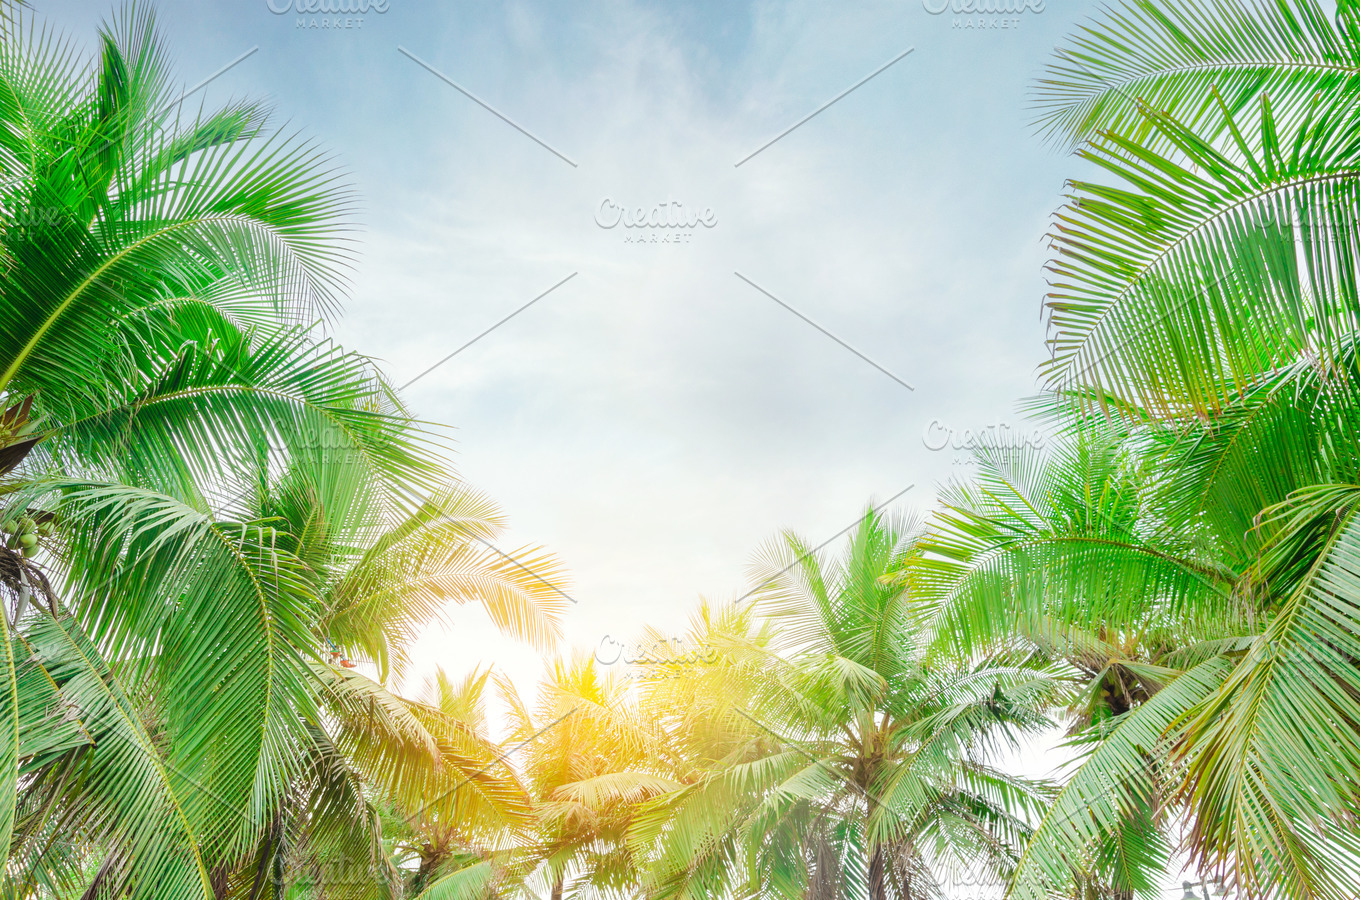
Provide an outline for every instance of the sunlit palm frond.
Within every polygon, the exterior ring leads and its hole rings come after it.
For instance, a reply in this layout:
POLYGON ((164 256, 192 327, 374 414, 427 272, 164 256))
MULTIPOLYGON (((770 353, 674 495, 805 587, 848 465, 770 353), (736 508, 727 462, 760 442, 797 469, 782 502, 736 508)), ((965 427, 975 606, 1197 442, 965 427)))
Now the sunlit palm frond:
POLYGON ((1333 16, 1316 0, 1291 0, 1275 3, 1234 0, 1186 0, 1173 4, 1134 0, 1100 12, 1094 21, 1081 27, 1058 51, 1035 87, 1038 126, 1050 137, 1074 145, 1108 131, 1156 146, 1160 140, 1141 111, 1145 108, 1161 111, 1214 135, 1225 127, 1216 110, 1216 95, 1233 114, 1248 112, 1260 97, 1269 95, 1281 120, 1306 114, 1318 105, 1343 108, 1360 84, 1360 31, 1353 16, 1333 16))
MULTIPOLYGON (((1342 360, 1357 326, 1355 259, 1360 240, 1355 213, 1360 182, 1360 123, 1341 113, 1311 115, 1285 125, 1272 118, 1270 101, 1262 99, 1258 150, 1236 131, 1226 146, 1216 147, 1192 129, 1161 113, 1146 112, 1150 126, 1172 143, 1182 158, 1174 158, 1142 144, 1111 135, 1096 142, 1082 154, 1123 181, 1119 186, 1080 182, 1053 227, 1053 286, 1048 301, 1052 356, 1046 372, 1051 387, 1094 386, 1170 419, 1212 415, 1273 370, 1305 358, 1328 377, 1343 377, 1342 360)), ((1222 110, 1225 127, 1238 127, 1222 110)))

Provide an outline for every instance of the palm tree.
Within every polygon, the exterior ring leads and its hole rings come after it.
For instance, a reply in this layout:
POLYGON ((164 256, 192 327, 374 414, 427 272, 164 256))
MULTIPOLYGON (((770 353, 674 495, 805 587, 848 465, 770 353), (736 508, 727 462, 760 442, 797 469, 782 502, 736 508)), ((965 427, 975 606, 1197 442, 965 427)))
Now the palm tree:
POLYGON ((533 578, 490 550, 498 516, 483 498, 454 487, 436 435, 417 425, 371 362, 332 346, 305 323, 333 314, 350 254, 345 238, 349 193, 335 170, 312 145, 270 129, 265 108, 249 103, 188 113, 146 8, 129 7, 101 34, 99 55, 87 66, 68 42, 6 7, 0 15, 0 267, 0 477, 9 546, 0 549, 0 582, 10 601, 0 635, 0 839, 12 854, 4 876, 19 894, 40 888, 132 897, 213 898, 262 890, 262 877, 306 837, 318 854, 359 853, 380 864, 373 790, 396 801, 488 759, 459 749, 456 735, 367 679, 329 666, 330 647, 399 670, 409 635, 449 600, 481 599, 501 622, 543 643, 555 635, 555 571, 533 578))
POLYGON ((28 782, 38 759, 29 733, 55 708, 83 721, 84 761, 86 803, 48 796, 19 823, 22 836, 56 822, 107 849, 96 883, 166 884, 164 896, 212 896, 222 864, 260 830, 296 762, 273 751, 301 735, 278 723, 284 698, 298 696, 309 677, 300 652, 309 645, 304 612, 314 598, 295 558, 274 551, 272 527, 234 518, 211 494, 231 496, 233 474, 263 446, 281 440, 300 457, 317 454, 314 437, 323 430, 375 461, 369 476, 391 488, 428 478, 432 468, 412 456, 411 427, 367 362, 315 340, 294 322, 332 305, 345 250, 339 243, 347 194, 304 143, 269 136, 262 108, 246 104, 192 117, 182 113, 148 12, 130 10, 103 34, 96 66, 82 67, 70 44, 5 9, 0 53, 1 219, 0 390, 6 404, 6 518, 13 528, 3 579, 15 602, 5 626, 2 757, 0 838, 10 835, 20 759, 28 782), (138 709, 153 696, 160 716, 150 729, 138 709), (41 694, 24 698, 17 685, 37 674, 41 694))
POLYGON ((1012 892, 1027 898, 1099 883, 1119 895, 1135 888, 1156 865, 1154 853, 1116 865, 1105 851, 1170 809, 1188 815, 1188 847, 1199 866, 1226 874, 1247 896, 1344 897, 1354 894, 1360 751, 1360 603, 1352 560, 1357 454, 1357 189, 1359 24, 1353 4, 1340 4, 1334 18, 1312 0, 1267 4, 1135 1, 1098 18, 1061 50, 1040 87, 1041 122, 1116 182, 1074 182, 1052 232, 1051 357, 1045 377, 1074 443, 1055 454, 992 458, 976 491, 954 494, 940 530, 942 616, 980 646, 997 637, 996 616, 1019 610, 1029 634, 1059 656, 1107 660, 1087 675, 1093 701, 1109 689, 1108 716, 1079 730, 1091 751, 1030 845, 1012 892))
MULTIPOLYGON (((560 637, 565 578, 556 560, 531 547, 501 555, 490 546, 504 527, 503 517, 486 497, 457 484, 431 498, 414 515, 373 537, 357 527, 353 509, 319 504, 309 480, 288 474, 275 484, 262 478, 256 517, 285 525, 285 538, 319 584, 320 611, 314 631, 330 650, 331 665, 313 665, 321 720, 309 725, 330 778, 341 772, 369 798, 353 838, 377 846, 383 811, 397 817, 399 828, 388 840, 401 837, 420 861, 411 891, 423 890, 452 853, 465 852, 529 819, 529 798, 488 730, 483 695, 489 673, 472 673, 456 685, 440 670, 429 685, 430 702, 410 702, 350 668, 356 660, 370 662, 384 677, 391 661, 404 672, 408 641, 433 622, 445 620, 448 604, 478 602, 511 634, 546 650, 560 637)), ((294 853, 316 824, 314 815, 297 815, 293 831, 271 845, 278 853, 294 853)), ((395 873, 374 862, 378 879, 395 882, 395 873)), ((313 881, 330 891, 323 869, 313 881)), ((319 855, 324 863, 337 855, 334 850, 319 855)))
POLYGON ((531 799, 506 750, 514 745, 491 739, 485 702, 491 670, 474 670, 456 684, 440 669, 431 681, 432 708, 442 726, 437 732, 448 745, 459 748, 459 754, 443 784, 433 779, 403 807, 409 810, 397 834, 399 854, 408 855, 418 862, 405 887, 407 897, 485 896, 485 889, 504 882, 513 882, 521 854, 512 839, 531 823, 531 799))
POLYGON ((1010 886, 1013 896, 1038 897, 1071 890, 1120 897, 1155 893, 1172 854, 1173 822, 1167 811, 1178 771, 1164 751, 1167 725, 1214 689, 1226 671, 1221 654, 1236 651, 1249 625, 1232 591, 1239 574, 1226 566, 1231 556, 1196 530, 1169 526, 1155 501, 1165 453, 1155 443, 1098 419, 1085 419, 1048 449, 987 447, 978 450, 976 476, 941 493, 942 508, 921 548, 927 556, 917 571, 923 592, 936 598, 932 613, 937 655, 958 660, 1025 646, 1065 667, 1071 687, 1066 698, 1069 742, 1080 762, 1036 828, 1010 886))
MULTIPOLYGON (((444 900, 537 895, 529 885, 544 882, 553 900, 584 890, 630 897, 640 885, 645 850, 627 841, 629 829, 647 799, 680 786, 665 774, 663 745, 657 722, 642 715, 624 677, 602 674, 589 657, 552 661, 539 684, 535 703, 528 705, 510 680, 500 679, 500 691, 509 708, 510 729, 498 746, 498 761, 522 773, 526 806, 522 815, 494 819, 465 813, 448 819, 435 841, 428 826, 419 827, 420 875, 412 884, 421 899, 444 900), (492 826, 478 831, 468 827, 481 820, 492 826)), ((475 680, 478 701, 486 675, 475 680)))
POLYGON ((658 729, 658 721, 644 714, 622 673, 603 674, 592 658, 580 655, 568 660, 555 660, 539 683, 537 701, 532 710, 508 681, 501 686, 511 709, 511 739, 523 752, 523 767, 534 798, 534 824, 526 846, 547 880, 552 900, 561 900, 570 884, 574 891, 584 887, 626 895, 639 883, 642 853, 627 841, 628 831, 642 803, 657 795, 681 786, 666 769, 665 735, 658 729))
POLYGON ((751 603, 715 604, 702 599, 684 635, 677 640, 649 628, 639 645, 647 650, 635 671, 641 687, 640 706, 646 716, 660 727, 665 738, 660 759, 683 787, 659 795, 640 805, 629 830, 629 843, 644 860, 641 885, 645 897, 739 897, 750 882, 749 847, 740 823, 758 799, 735 774, 778 751, 778 746, 753 718, 738 711, 748 710, 772 660, 774 628, 767 620, 759 620, 751 603))
MULTIPOLYGON (((1018 656, 980 660, 970 667, 938 665, 928 657, 925 636, 913 623, 920 614, 912 572, 918 553, 912 528, 869 511, 860 521, 841 560, 833 565, 793 534, 766 548, 757 564, 758 602, 773 624, 774 645, 750 680, 746 696, 721 713, 729 720, 744 721, 747 747, 670 799, 662 835, 669 846, 662 864, 678 897, 686 888, 682 870, 722 841, 721 830, 737 833, 748 890, 784 897, 920 897, 938 895, 940 868, 1007 873, 1044 792, 1042 786, 1002 773, 983 759, 1046 721, 1040 710, 1055 690, 1052 676, 1018 656)), ((748 640, 732 666, 749 666, 759 641, 748 640)))
MULTIPOLYGON (((299 674, 295 692, 278 700, 267 722, 273 777, 286 778, 259 807, 266 827, 247 831, 249 806, 228 801, 240 788, 226 780, 236 749, 219 733, 183 729, 207 748, 175 758, 173 721, 160 697, 175 668, 202 651, 200 646, 168 646, 122 666, 105 662, 110 652, 87 638, 69 614, 32 617, 16 635, 32 653, 27 670, 35 718, 61 708, 77 711, 65 740, 44 747, 46 755, 28 755, 21 848, 33 850, 26 877, 38 877, 50 864, 51 810, 64 811, 59 825, 75 835, 61 850, 80 843, 116 856, 131 855, 126 843, 145 833, 144 852, 156 859, 178 848, 207 858, 208 846, 199 833, 174 834, 171 813, 191 809, 200 792, 235 814, 241 848, 217 857, 209 870, 214 892, 261 889, 267 876, 285 882, 300 877, 334 894, 343 885, 362 897, 382 897, 397 880, 380 850, 384 809, 429 833, 454 820, 500 816, 502 825, 528 818, 528 799, 487 734, 479 713, 461 712, 446 684, 434 706, 407 701, 339 662, 403 659, 406 635, 441 614, 443 602, 475 600, 519 623, 521 638, 555 637, 561 605, 561 574, 550 559, 539 557, 533 570, 482 552, 481 535, 494 539, 500 526, 493 506, 475 493, 456 487, 431 500, 410 519, 377 536, 347 506, 319 504, 311 479, 291 470, 274 485, 263 480, 250 519, 270 531, 274 560, 289 559, 298 593, 316 598, 290 622, 299 674), (86 821, 107 816, 115 831, 80 834, 86 821), (158 794, 167 806, 156 819, 144 808, 158 796, 155 772, 165 772, 158 794), (72 779, 92 768, 102 773, 99 779, 72 779), (198 791, 175 791, 181 778, 198 791), (118 701, 122 722, 106 707, 118 701), (130 770, 151 769, 139 782, 130 770), (122 821, 140 810, 144 820, 122 821)), ((153 579, 157 570, 142 566, 133 574, 151 597, 183 597, 184 582, 153 579)), ((103 879, 124 877, 141 885, 141 862, 134 869, 101 873, 103 879)), ((176 886, 174 871, 159 874, 161 892, 176 886)), ((189 677, 222 679, 221 673, 198 671, 189 677)), ((219 581, 201 589, 223 591, 219 581)), ((533 550, 508 555, 525 560, 533 550)))

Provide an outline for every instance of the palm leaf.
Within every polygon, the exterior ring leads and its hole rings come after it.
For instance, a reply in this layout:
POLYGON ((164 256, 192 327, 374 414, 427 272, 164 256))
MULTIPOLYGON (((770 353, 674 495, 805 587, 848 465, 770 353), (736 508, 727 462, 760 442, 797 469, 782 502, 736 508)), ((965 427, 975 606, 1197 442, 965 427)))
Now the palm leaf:
MULTIPOLYGON (((1197 812, 1191 845, 1206 863, 1233 870, 1237 882, 1254 894, 1341 898, 1355 890, 1353 861, 1360 847, 1348 822, 1358 811, 1354 785, 1360 781, 1360 678, 1355 662, 1360 654, 1360 522, 1356 517, 1358 490, 1347 486, 1327 486, 1302 492, 1272 512, 1272 546, 1308 561, 1302 577, 1292 586, 1268 628, 1256 638, 1223 685, 1187 718, 1185 736, 1179 751, 1189 765, 1184 791, 1197 812)), ((1287 583, 1295 562, 1288 558, 1273 560, 1267 553, 1268 566, 1287 583)))
POLYGON ((1075 145, 1110 131, 1153 146, 1160 140, 1142 112, 1151 108, 1180 119, 1192 128, 1221 133, 1225 124, 1217 114, 1215 94, 1233 114, 1247 112, 1261 96, 1270 96, 1281 119, 1300 115, 1318 103, 1343 107, 1360 87, 1360 34, 1353 16, 1339 16, 1335 23, 1315 0, 1246 3, 1239 0, 1183 0, 1174 4, 1134 0, 1101 12, 1094 21, 1081 27, 1057 53, 1036 87, 1037 123, 1049 137, 1075 145))

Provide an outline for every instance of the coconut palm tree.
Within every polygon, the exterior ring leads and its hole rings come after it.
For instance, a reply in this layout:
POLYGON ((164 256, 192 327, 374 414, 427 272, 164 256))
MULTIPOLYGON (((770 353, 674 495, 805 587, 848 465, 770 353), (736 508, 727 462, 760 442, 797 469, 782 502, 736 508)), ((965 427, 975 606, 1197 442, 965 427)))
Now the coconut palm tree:
MULTIPOLYGON (((406 701, 351 667, 368 662, 383 677, 392 662, 404 673, 409 640, 434 622, 445 621, 450 604, 477 602, 509 633, 546 650, 559 639, 566 578, 554 558, 529 547, 502 554, 490 547, 505 525, 502 515, 486 497, 457 484, 434 496, 412 516, 373 538, 353 530, 352 510, 320 504, 307 479, 285 476, 276 485, 262 479, 257 516, 285 524, 294 550, 318 580, 321 605, 314 631, 330 650, 330 665, 312 667, 319 677, 318 703, 324 715, 311 729, 332 752, 326 758, 331 775, 340 770, 372 800, 359 823, 374 830, 364 835, 369 847, 384 839, 377 829, 384 811, 398 829, 386 839, 399 839, 421 863, 407 888, 414 896, 430 882, 452 853, 465 853, 529 819, 529 799, 487 726, 484 691, 490 672, 472 673, 456 684, 438 670, 428 688, 427 702, 406 701)), ((277 844, 280 852, 301 846, 314 823, 310 816, 298 816, 293 834, 277 844)), ((393 872, 375 864, 378 879, 397 883, 393 872)), ((323 874, 313 877, 320 889, 336 891, 323 874)))
POLYGON ((536 703, 531 708, 508 681, 501 686, 511 709, 511 738, 522 750, 524 772, 534 798, 534 824, 526 845, 554 900, 584 889, 626 896, 638 885, 644 853, 627 841, 628 831, 642 803, 658 794, 680 787, 666 767, 665 737, 657 720, 643 713, 623 671, 604 673, 592 658, 580 654, 568 660, 559 659, 551 663, 539 684, 536 703))
POLYGON ((965 642, 995 638, 997 615, 1020 611, 1025 629, 1059 655, 1108 660, 1086 676, 1093 701, 1109 690, 1108 721, 1081 730, 1091 751, 1027 851, 1012 893, 1029 898, 1102 883, 1117 894, 1136 888, 1158 856, 1149 853, 1117 879, 1108 853, 1136 823, 1179 808, 1189 817, 1188 847, 1199 866, 1225 874, 1247 896, 1346 897, 1356 892, 1355 783, 1360 776, 1360 601, 1351 564, 1353 485, 1357 484, 1357 240, 1357 69, 1360 27, 1353 4, 1339 4, 1335 17, 1311 0, 1267 4, 1136 1, 1097 18, 1061 50, 1040 85, 1042 122, 1111 180, 1074 183, 1054 229, 1047 383, 1076 438, 1056 454, 990 460, 976 491, 951 497, 938 548, 959 570, 940 593, 944 620, 976 631, 965 642))
POLYGON ((640 707, 664 732, 663 762, 682 787, 659 795, 640 805, 629 831, 629 843, 645 862, 640 885, 646 897, 741 897, 750 877, 749 850, 740 821, 759 799, 729 774, 779 751, 775 741, 744 710, 748 710, 772 660, 774 627, 757 617, 752 603, 713 603, 702 599, 679 640, 650 629, 639 644, 647 651, 633 669, 641 687, 640 707))
MULTIPOLYGON (((739 703, 721 712, 726 719, 740 721, 748 740, 727 762, 667 799, 668 818, 660 828, 673 896, 691 896, 685 874, 726 837, 741 849, 728 855, 746 868, 734 886, 772 897, 937 897, 942 876, 972 872, 1008 873, 1044 793, 1042 786, 1002 773, 984 759, 1046 721, 1040 710, 1055 692, 1053 676, 1021 656, 990 658, 966 667, 939 666, 929 659, 911 572, 918 554, 912 527, 869 511, 854 530, 842 559, 833 564, 792 533, 763 550, 756 567, 758 603, 773 625, 773 645, 739 703)), ((749 666, 756 640, 732 665, 749 666)))
POLYGON ((459 760, 457 743, 371 680, 330 666, 331 648, 399 670, 411 632, 448 600, 482 599, 498 620, 541 642, 555 634, 552 566, 536 581, 487 546, 499 524, 485 500, 455 487, 435 436, 417 425, 371 362, 330 344, 307 323, 333 315, 343 283, 349 192, 316 148, 270 127, 265 108, 246 102, 208 111, 177 87, 148 9, 130 6, 104 29, 93 61, 7 4, 0 16, 0 400, 0 494, 8 546, 0 549, 0 584, 8 600, 0 633, 0 843, 12 849, 5 875, 16 892, 72 889, 90 896, 215 898, 263 890, 261 878, 305 838, 321 853, 377 853, 372 790, 398 800, 478 757, 459 760))
POLYGON ((1226 565, 1231 556, 1193 529, 1170 528, 1153 500, 1163 454, 1144 436, 1094 418, 1080 420, 1070 433, 1044 449, 980 447, 974 477, 941 492, 942 507, 921 546, 926 556, 917 571, 922 592, 937 597, 931 616, 937 657, 958 660, 1025 647, 1065 667, 1071 687, 1065 701, 1069 741, 1080 761, 1032 835, 1010 888, 1015 896, 1036 897, 1078 889, 1090 895, 1129 896, 1155 893, 1171 857, 1174 821, 1164 808, 1175 789, 1176 770, 1159 750, 1168 721, 1208 695, 1221 680, 1225 668, 1219 654, 1236 650, 1248 620, 1232 591, 1239 574, 1226 565))
MULTIPOLYGON (((551 662, 537 688, 537 700, 530 706, 508 679, 500 678, 500 690, 509 710, 510 727, 500 746, 500 759, 522 774, 529 814, 514 820, 502 818, 496 828, 473 835, 466 826, 476 818, 465 814, 456 818, 457 841, 431 842, 422 828, 421 872, 430 875, 419 879, 420 897, 435 900, 494 897, 538 896, 533 886, 542 883, 554 900, 571 894, 633 896, 641 881, 641 865, 647 854, 627 841, 629 829, 647 799, 681 786, 665 774, 663 739, 654 720, 642 715, 623 673, 603 674, 590 657, 580 655, 551 662)), ((485 677, 477 680, 478 697, 485 677)))
POLYGON ((178 100, 149 13, 130 9, 104 33, 94 65, 84 65, 68 42, 5 9, 0 54, 0 115, 3 119, 0 283, 0 394, 6 399, 6 514, 12 533, 3 579, 14 604, 5 624, 2 759, 0 836, 10 835, 21 759, 26 783, 35 777, 31 732, 54 713, 83 721, 85 750, 70 750, 65 764, 85 773, 83 800, 52 794, 19 825, 31 831, 53 821, 105 849, 94 883, 181 896, 212 896, 224 865, 265 825, 270 807, 299 762, 275 751, 302 738, 281 711, 308 681, 306 610, 315 598, 296 557, 275 551, 272 527, 232 516, 227 504, 236 472, 271 440, 310 457, 322 430, 373 460, 389 490, 433 469, 415 460, 406 419, 368 363, 315 340, 295 322, 332 305, 344 253, 339 238, 346 194, 306 145, 270 136, 261 107, 242 105, 190 116, 178 100), (45 688, 32 700, 17 693, 31 669, 45 688), (141 714, 152 697, 159 713, 153 727, 141 714))
MULTIPOLYGON (((141 884, 143 860, 125 845, 139 837, 153 858, 179 849, 214 861, 209 871, 214 893, 261 890, 266 881, 302 878, 333 896, 344 887, 355 897, 385 897, 399 881, 381 851, 382 812, 388 811, 429 832, 452 820, 500 816, 502 825, 528 818, 528 797, 498 755, 474 702, 441 682, 440 700, 432 705, 406 701, 348 666, 404 658, 406 635, 438 618, 445 603, 478 601, 519 628, 519 637, 542 642, 555 638, 561 604, 561 574, 552 561, 531 551, 507 554, 516 560, 534 559, 535 569, 485 552, 481 536, 494 539, 501 525, 493 506, 476 493, 457 487, 432 498, 411 518, 376 536, 350 507, 320 504, 308 478, 291 469, 276 484, 264 481, 251 509, 252 527, 269 530, 274 559, 289 559, 298 593, 314 600, 293 614, 289 659, 301 669, 294 692, 277 700, 268 720, 272 776, 288 779, 258 804, 265 828, 251 828, 251 805, 229 801, 243 788, 227 780, 236 750, 220 733, 182 729, 209 746, 176 758, 171 720, 173 709, 159 699, 177 676, 164 670, 192 664, 201 647, 177 642, 114 666, 68 612, 30 617, 16 635, 31 652, 25 672, 46 691, 34 696, 33 716, 64 708, 74 712, 66 740, 27 758, 23 854, 32 862, 23 877, 40 878, 49 865, 50 811, 62 809, 70 844, 85 843, 113 858, 133 857, 127 871, 111 867, 99 877, 141 884), (174 812, 191 810, 200 793, 232 813, 241 848, 212 857, 200 830, 176 834, 174 812), (167 808, 129 823, 121 820, 150 801, 152 777, 130 782, 126 767, 168 771, 161 789, 167 808), (111 691, 104 705, 121 699, 126 728, 144 727, 148 743, 139 747, 123 734, 103 740, 115 717, 95 700, 111 691), (107 779, 71 779, 71 773, 93 768, 107 779), (111 832, 91 828, 98 815, 107 817, 111 832), (196 790, 177 790, 179 778, 196 790)), ((153 580, 154 567, 142 567, 136 576, 156 596, 182 597, 186 581, 153 580)), ((162 871, 157 890, 187 888, 162 871)), ((230 586, 219 581, 201 589, 223 591, 230 586)), ((86 542, 93 549, 107 543, 97 535, 86 542)), ((200 670, 188 678, 222 677, 200 670)))
POLYGON ((474 670, 457 683, 439 669, 430 683, 430 706, 436 713, 444 740, 462 751, 442 789, 432 780, 424 793, 401 805, 407 812, 399 832, 397 853, 418 862, 407 880, 404 897, 454 897, 472 889, 468 896, 485 896, 485 888, 513 880, 521 854, 512 839, 531 823, 531 799, 517 772, 511 766, 510 741, 494 741, 490 736, 485 702, 491 670, 474 670))

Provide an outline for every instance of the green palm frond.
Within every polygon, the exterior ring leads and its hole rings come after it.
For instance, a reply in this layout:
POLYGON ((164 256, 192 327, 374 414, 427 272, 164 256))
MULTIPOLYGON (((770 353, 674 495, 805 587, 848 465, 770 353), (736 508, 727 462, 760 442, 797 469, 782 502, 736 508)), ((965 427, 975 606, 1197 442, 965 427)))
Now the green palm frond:
POLYGON ((405 495, 436 489, 448 476, 432 453, 437 446, 402 409, 367 359, 313 339, 307 330, 290 328, 249 335, 209 327, 178 330, 176 347, 143 345, 143 371, 129 372, 96 403, 54 412, 56 423, 46 431, 28 466, 39 472, 45 466, 107 473, 189 496, 197 485, 240 486, 241 473, 254 471, 262 455, 280 465, 304 466, 313 473, 312 484, 330 502, 359 494, 398 504, 405 495))
POLYGON ((8 612, 0 608, 0 846, 8 847, 13 830, 15 810, 18 800, 20 749, 24 720, 15 655, 8 612))
POLYGON ((167 750, 158 720, 148 722, 143 709, 73 617, 39 617, 26 631, 25 642, 59 688, 62 709, 75 712, 92 742, 68 751, 33 773, 33 790, 56 815, 62 834, 85 835, 106 853, 97 878, 107 889, 141 898, 164 897, 215 900, 210 875, 219 842, 204 832, 203 824, 213 813, 233 819, 246 815, 207 784, 179 768, 167 750))
POLYGON ((1264 2, 1237 0, 1186 0, 1173 4, 1133 0, 1105 10, 1060 47, 1035 89, 1038 126, 1049 137, 1075 145, 1110 132, 1153 146, 1161 140, 1142 112, 1157 109, 1211 135, 1221 134, 1225 125, 1217 110, 1217 96, 1232 114, 1248 113, 1262 96, 1270 97, 1280 120, 1303 116, 1318 105, 1343 109, 1360 85, 1360 27, 1352 16, 1333 17, 1315 0, 1264 2))
MULTIPOLYGON (((1188 429, 1159 429, 1150 436, 1164 477, 1149 500, 1172 523, 1198 523, 1208 531, 1208 543, 1235 568, 1241 569, 1254 560, 1260 545, 1251 537, 1259 512, 1284 501, 1295 490, 1321 483, 1353 483, 1360 480, 1360 460, 1350 451, 1360 436, 1360 406, 1355 404, 1349 384, 1323 377, 1305 361, 1275 372, 1205 426, 1188 429)), ((1353 351, 1346 352, 1348 368, 1353 351)))
POLYGON ((561 636, 560 623, 568 602, 566 574, 556 558, 533 546, 504 552, 491 543, 504 528, 500 512, 485 496, 460 484, 443 487, 405 518, 377 537, 329 593, 328 608, 321 625, 340 645, 355 648, 376 661, 384 673, 390 666, 401 672, 406 663, 405 646, 430 622, 447 621, 448 609, 453 604, 480 603, 495 623, 508 633, 543 649, 551 645, 561 636))
POLYGON ((1095 141, 1082 155, 1122 179, 1124 187, 1079 182, 1053 229, 1053 288, 1047 300, 1052 357, 1046 372, 1051 388, 1088 386, 1112 393, 1167 419, 1212 415, 1273 370, 1303 359, 1329 377, 1344 377, 1343 360, 1356 327, 1357 192, 1360 182, 1360 123, 1342 115, 1309 115, 1284 132, 1272 117, 1269 101, 1261 100, 1260 150, 1248 144, 1225 112, 1220 112, 1234 139, 1219 147, 1164 114, 1147 112, 1149 122, 1182 155, 1180 160, 1114 135, 1095 141))
POLYGON ((1230 662, 1218 656, 1177 677, 1147 702, 1123 715, 1071 773, 1026 847, 1011 882, 1009 895, 1017 900, 1039 900, 1067 891, 1082 878, 1090 878, 1096 867, 1094 854, 1126 825, 1127 814, 1157 804, 1167 775, 1159 769, 1158 749, 1164 747, 1175 722, 1219 687, 1232 668, 1230 662))
POLYGON ((1354 891, 1353 861, 1360 849, 1350 822, 1359 810, 1354 785, 1360 782, 1360 632, 1360 529, 1356 516, 1360 492, 1353 486, 1333 485, 1304 490, 1269 512, 1266 527, 1271 532, 1262 575, 1268 581, 1279 581, 1280 606, 1267 627, 1252 643, 1221 687, 1186 717, 1184 738, 1177 751, 1189 763, 1184 792, 1196 812, 1191 841, 1198 857, 1218 869, 1231 869, 1237 881, 1253 894, 1340 898, 1354 891))
POLYGON ((1134 630, 1199 626, 1215 621, 1225 630, 1235 617, 1231 589, 1236 580, 1197 535, 1194 526, 1165 518, 1147 499, 1161 485, 1161 453, 1147 451, 1117 430, 1089 428, 1044 448, 983 448, 978 452, 975 482, 946 489, 933 531, 924 541, 919 583, 935 600, 933 632, 938 636, 938 651, 959 659, 1012 646, 1016 639, 1034 641, 1049 650, 1068 649, 1080 653, 1082 643, 1099 649, 1105 642, 1094 634, 1108 622, 1134 630))
POLYGON ((14 383, 60 395, 63 382, 91 380, 101 362, 88 348, 110 345, 107 323, 171 297, 194 296, 258 324, 281 314, 304 320, 333 307, 346 257, 342 238, 348 195, 321 154, 304 142, 263 133, 264 112, 256 107, 238 106, 185 121, 150 14, 145 8, 122 15, 104 37, 97 72, 87 80, 64 76, 73 61, 69 46, 30 28, 9 26, 0 56, 1 112, 13 136, 4 205, 17 225, 3 232, 8 266, 0 328, 0 390, 14 383))
POLYGON ((242 808, 226 810, 219 804, 191 804, 191 823, 230 856, 255 843, 286 783, 296 776, 306 738, 300 722, 316 718, 314 678, 305 660, 316 653, 310 627, 319 602, 299 562, 279 546, 277 533, 266 524, 220 522, 167 496, 123 486, 64 481, 50 486, 61 492, 58 508, 71 542, 71 570, 66 593, 97 642, 127 667, 126 677, 153 679, 158 686, 157 704, 170 738, 167 751, 171 764, 215 794, 230 798, 242 808))

